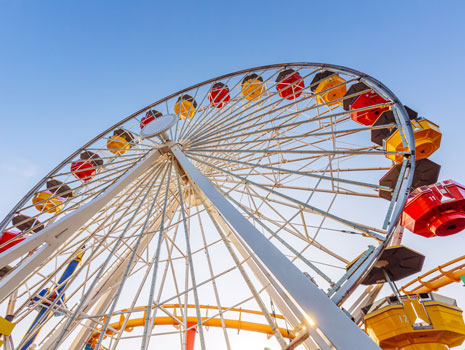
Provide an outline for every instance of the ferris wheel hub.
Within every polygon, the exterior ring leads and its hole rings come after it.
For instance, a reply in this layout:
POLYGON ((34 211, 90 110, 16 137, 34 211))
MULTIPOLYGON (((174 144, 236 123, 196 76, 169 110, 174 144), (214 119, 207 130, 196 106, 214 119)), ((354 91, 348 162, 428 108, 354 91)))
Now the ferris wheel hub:
POLYGON ((159 136, 168 130, 177 122, 178 118, 175 114, 167 114, 156 118, 148 123, 144 125, 144 126, 140 133, 143 138, 150 138, 154 137, 159 136))

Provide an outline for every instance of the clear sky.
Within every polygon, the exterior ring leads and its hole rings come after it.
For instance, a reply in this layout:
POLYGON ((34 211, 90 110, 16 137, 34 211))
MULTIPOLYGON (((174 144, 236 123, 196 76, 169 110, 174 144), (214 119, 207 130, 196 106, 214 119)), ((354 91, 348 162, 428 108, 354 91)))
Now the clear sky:
MULTIPOLYGON (((370 74, 390 87, 404 103, 440 125, 444 135, 442 148, 431 158, 442 165, 441 179, 451 178, 465 184, 464 150, 465 146, 464 98, 465 70, 465 0, 437 1, 310 1, 105 1, 50 1, 0 0, 0 115, 2 136, 0 181, 1 185, 0 216, 4 215, 39 179, 64 158, 95 135, 129 114, 177 90, 218 75, 257 65, 295 61, 324 62, 348 66, 370 74)), ((465 253, 465 231, 453 237, 428 240, 407 235, 404 243, 427 255, 426 268, 430 268, 465 253)), ((457 298, 461 306, 465 308, 465 289, 457 285, 442 292, 457 298)))

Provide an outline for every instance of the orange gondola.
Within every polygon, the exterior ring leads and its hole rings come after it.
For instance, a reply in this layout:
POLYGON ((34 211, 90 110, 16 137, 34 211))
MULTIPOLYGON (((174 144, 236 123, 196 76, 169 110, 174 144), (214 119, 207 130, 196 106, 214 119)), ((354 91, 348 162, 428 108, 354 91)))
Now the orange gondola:
MULTIPOLYGON (((389 110, 382 113, 374 123, 372 127, 387 126, 383 128, 375 128, 371 130, 371 141, 381 146, 383 145, 383 141, 396 131, 396 119, 392 110, 389 110)), ((404 106, 407 112, 407 114, 410 120, 414 120, 418 118, 418 113, 407 106, 404 106)))
POLYGON ((128 149, 132 147, 134 140, 134 136, 129 131, 122 129, 116 129, 111 137, 107 141, 107 147, 109 151, 116 155, 121 155, 127 152, 128 149))
POLYGON ((174 108, 175 113, 179 116, 180 119, 192 118, 195 114, 196 113, 197 103, 193 97, 189 95, 185 94, 181 96, 180 96, 177 101, 174 108))
MULTIPOLYGON (((411 121, 415 139, 415 143, 416 159, 428 158, 431 155, 440 147, 442 136, 439 126, 424 118, 419 118, 419 119, 411 121)), ((402 139, 402 135, 397 128, 388 138, 384 140, 384 150, 392 152, 404 152, 408 150, 404 145, 404 140, 402 139)), ((386 154, 386 157, 398 163, 403 161, 403 154, 386 154)))
POLYGON ((257 99, 258 101, 262 96, 264 91, 264 87, 263 78, 256 74, 253 73, 246 76, 242 81, 241 88, 241 92, 245 99, 249 100, 249 101, 257 99))
POLYGON ((338 105, 342 104, 342 100, 340 100, 346 93, 346 80, 337 75, 336 73, 328 71, 324 71, 316 74, 310 85, 311 89, 316 95, 317 102, 320 104, 328 103, 328 106, 338 105))

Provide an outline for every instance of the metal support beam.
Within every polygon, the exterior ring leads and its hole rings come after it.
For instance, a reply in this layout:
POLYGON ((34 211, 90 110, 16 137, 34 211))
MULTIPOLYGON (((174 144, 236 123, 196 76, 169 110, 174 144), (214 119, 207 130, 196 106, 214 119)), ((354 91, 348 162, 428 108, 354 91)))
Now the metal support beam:
MULTIPOLYGON (((118 284, 122 277, 128 260, 132 251, 128 251, 119 261, 117 264, 113 265, 111 271, 100 282, 90 296, 87 303, 82 308, 82 314, 88 313, 94 315, 102 314, 107 310, 117 291, 118 284)), ((95 326, 95 322, 91 320, 87 320, 73 341, 70 349, 83 349, 85 344, 92 334, 92 330, 95 326)), ((147 231, 153 233, 144 235, 135 254, 140 255, 145 251, 155 235, 160 224, 161 218, 161 214, 151 225, 147 231)), ((179 202, 172 201, 166 211, 166 216, 165 220, 170 221, 178 209, 179 202)), ((43 348, 48 349, 57 341, 56 337, 61 333, 59 328, 55 333, 55 335, 49 338, 44 344, 43 348)), ((75 329, 81 321, 77 319, 63 336, 60 342, 64 341, 75 329)), ((136 264, 134 261, 130 270, 132 271, 136 264)))
POLYGON ((31 251, 39 247, 37 251, 28 257, 21 265, 11 272, 0 281, 0 301, 10 294, 12 290, 34 271, 39 265, 80 228, 96 213, 122 190, 134 180, 146 171, 159 158, 160 154, 157 149, 153 149, 144 157, 131 169, 102 194, 87 204, 47 227, 43 230, 4 252, 0 254, 0 267, 3 267, 31 251))
POLYGON ((301 324, 312 327, 316 324, 319 329, 331 342, 335 349, 342 350, 362 349, 367 350, 381 350, 378 346, 336 305, 315 285, 286 257, 247 220, 237 210, 209 181, 206 177, 202 175, 183 153, 179 145, 175 145, 170 149, 190 178, 232 227, 239 240, 250 250, 252 259, 256 260, 258 266, 265 269, 264 273, 272 284, 279 283, 289 302, 302 311, 304 319, 300 320, 301 324))
MULTIPOLYGON (((238 240, 233 231, 203 193, 201 192, 197 194, 205 199, 204 204, 209 213, 220 226, 246 263, 260 283, 272 299, 277 308, 291 326, 295 329, 303 328, 300 320, 303 316, 300 310, 295 307, 291 302, 283 300, 286 296, 281 287, 276 284, 272 285, 264 272, 264 268, 258 266, 256 261, 251 258, 251 254, 247 251, 246 247, 238 240)), ((305 347, 309 350, 328 350, 332 349, 314 327, 307 327, 307 331, 312 338, 303 339, 305 347)))

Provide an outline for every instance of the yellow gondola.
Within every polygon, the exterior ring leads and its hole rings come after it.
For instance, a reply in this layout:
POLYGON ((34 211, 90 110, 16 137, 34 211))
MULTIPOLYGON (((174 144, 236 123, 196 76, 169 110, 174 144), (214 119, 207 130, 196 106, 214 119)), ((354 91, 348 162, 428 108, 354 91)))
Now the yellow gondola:
POLYGON ((264 86, 263 79, 259 76, 254 73, 246 76, 243 80, 241 86, 241 92, 244 97, 249 101, 257 99, 257 100, 261 98, 264 92, 264 86))
POLYGON ((44 211, 50 213, 57 213, 61 211, 63 207, 64 198, 57 196, 47 189, 46 191, 42 191, 35 194, 32 200, 33 204, 34 204, 36 209, 42 212, 44 211))
POLYGON ((183 96, 179 97, 175 105, 174 110, 176 114, 180 117, 180 119, 192 118, 195 114, 196 113, 197 103, 192 96, 188 95, 181 95, 183 96))
POLYGON ((346 84, 343 84, 347 81, 332 72, 327 71, 320 73, 316 74, 311 84, 312 86, 312 90, 316 95, 317 102, 320 104, 325 104, 326 102, 329 106, 338 105, 342 105, 342 100, 336 101, 343 98, 347 91, 346 84), (318 85, 314 84, 318 83, 318 85))
POLYGON ((465 340, 465 326, 462 315, 462 311, 457 306, 455 300, 433 293, 423 293, 419 295, 402 296, 400 301, 395 297, 389 297, 381 300, 372 305, 364 319, 366 330, 369 336, 384 350, 446 350, 452 347, 460 346, 465 340))
MULTIPOLYGON (((415 137, 416 159, 427 158, 435 152, 440 146, 442 135, 439 126, 426 119, 421 118, 421 119, 411 121, 415 137)), ((401 152, 407 151, 403 144, 400 132, 397 129, 391 136, 384 141, 384 148, 386 151, 401 152)), ((403 156, 398 154, 387 154, 386 157, 398 163, 403 162, 403 156)))
POLYGON ((111 137, 107 141, 107 147, 109 151, 116 155, 121 155, 127 152, 128 149, 131 148, 134 142, 134 136, 130 132, 123 129, 116 129, 111 137))
POLYGON ((121 155, 127 152, 127 151, 130 147, 130 143, 126 141, 126 139, 121 136, 112 135, 107 141, 107 147, 110 152, 116 155, 121 155))

